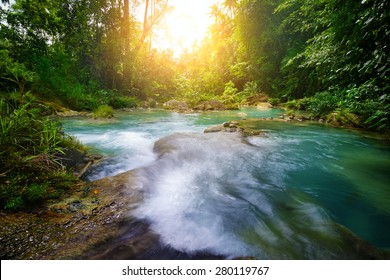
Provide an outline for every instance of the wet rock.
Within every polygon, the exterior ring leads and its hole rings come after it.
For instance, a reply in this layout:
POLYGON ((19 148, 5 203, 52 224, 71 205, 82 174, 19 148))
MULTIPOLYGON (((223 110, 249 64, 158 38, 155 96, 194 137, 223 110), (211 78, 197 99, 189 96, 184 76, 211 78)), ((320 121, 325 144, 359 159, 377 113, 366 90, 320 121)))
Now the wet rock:
POLYGON ((253 106, 257 106, 259 104, 265 103, 267 102, 269 97, 264 93, 260 93, 247 97, 247 99, 246 100, 248 105, 253 106))
POLYGON ((80 200, 76 200, 74 201, 70 203, 69 203, 68 207, 68 211, 72 212, 76 212, 84 208, 84 206, 80 200))
POLYGON ((361 122, 360 118, 356 115, 352 113, 346 112, 333 112, 327 116, 327 118, 326 122, 331 125, 339 127, 339 126, 354 127, 359 127, 361 126, 361 122))
POLYGON ((242 119, 246 119, 247 115, 247 114, 243 112, 239 112, 238 114, 237 112, 237 116, 241 118, 242 119))
MULTIPOLYGON (((55 202, 38 211, 22 213, 0 213, 0 259, 71 259, 86 258, 87 253, 97 246, 108 240, 119 238, 124 234, 122 225, 132 220, 131 209, 142 200, 142 186, 135 182, 136 173, 131 171, 116 176, 103 179, 83 185, 79 188, 86 188, 86 193, 81 189, 71 197, 63 201, 55 202)), ((137 251, 142 252, 142 248, 137 251)))
POLYGON ((63 148, 63 153, 59 153, 55 154, 56 160, 57 160, 64 166, 68 169, 75 169, 79 166, 85 162, 86 157, 86 153, 82 151, 72 148, 65 148, 64 150, 63 148))
POLYGON ((185 101, 171 100, 163 104, 163 108, 170 110, 175 110, 181 112, 187 111, 189 110, 189 106, 188 105, 185 101))
POLYGON ((256 108, 259 109, 269 109, 274 107, 269 103, 267 102, 259 102, 261 103, 257 103, 256 108))
POLYGON ((226 127, 223 125, 214 125, 216 126, 211 126, 205 129, 204 132, 205 133, 213 133, 217 132, 226 131, 228 127, 226 127))
POLYGON ((232 122, 224 122, 223 124, 219 125, 212 126, 205 129, 204 132, 205 133, 225 132, 241 132, 242 130, 243 129, 239 126, 239 122, 235 121, 230 121, 232 122))
POLYGON ((194 110, 206 111, 209 110, 225 110, 225 105, 219 101, 215 100, 210 100, 212 101, 203 101, 199 102, 196 106, 193 107, 194 110))
POLYGON ((56 112, 56 114, 60 117, 66 118, 69 117, 74 117, 87 116, 91 115, 90 113, 86 112, 81 112, 68 109, 62 108, 61 110, 56 112))
POLYGON ((209 101, 210 106, 214 109, 212 110, 225 110, 225 105, 219 101, 215 100, 210 100, 212 101, 209 101))

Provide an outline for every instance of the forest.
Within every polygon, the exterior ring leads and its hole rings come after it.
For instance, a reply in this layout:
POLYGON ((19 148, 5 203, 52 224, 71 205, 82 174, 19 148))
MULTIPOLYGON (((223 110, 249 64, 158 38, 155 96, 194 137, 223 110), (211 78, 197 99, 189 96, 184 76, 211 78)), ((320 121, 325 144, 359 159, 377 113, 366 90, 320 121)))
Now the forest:
POLYGON ((155 49, 150 40, 155 27, 170 10, 169 1, 158 0, 145 2, 155 5, 153 12, 146 12, 142 21, 136 17, 135 10, 143 1, 111 1, 67 0, 39 1, 29 0, 17 1, 11 5, 3 0, 0 17, 1 28, 0 39, 1 62, 0 67, 2 100, 17 93, 22 100, 26 94, 76 110, 92 111, 105 104, 114 108, 135 107, 145 102, 155 106, 174 98, 184 100, 194 105, 200 101, 216 99, 227 105, 245 104, 248 97, 261 93, 268 95, 272 104, 286 104, 293 108, 309 110, 316 117, 325 117, 332 112, 337 112, 340 118, 355 119, 355 125, 383 132, 389 129, 388 65, 389 61, 389 2, 377 0, 348 1, 264 0, 228 0, 210 6, 210 15, 214 20, 203 41, 176 58, 171 51, 155 49))
MULTIPOLYGON (((386 230, 390 225, 389 186, 389 161, 390 103, 389 82, 390 2, 385 0, 233 0, 209 1, 208 16, 210 24, 202 40, 194 40, 178 52, 176 46, 164 49, 156 42, 165 36, 163 30, 168 18, 179 5, 173 0, 2 0, 0 6, 0 215, 0 257, 7 259, 92 259, 96 258, 153 259, 218 259, 222 258, 295 259, 388 259, 390 242, 386 230)), ((191 29, 183 30, 188 38, 199 36, 191 29)))
POLYGON ((172 50, 161 50, 154 48, 151 38, 155 29, 172 8, 169 1, 87 0, 19 0, 14 2, 3 0, 0 12, 0 93, 1 157, 9 156, 1 168, 1 181, 10 188, 2 189, 1 208, 17 209, 29 201, 34 202, 47 196, 45 177, 35 180, 31 179, 31 173, 51 171, 51 179, 61 181, 60 187, 49 194, 57 197, 61 186, 73 181, 60 172, 60 165, 51 158, 57 153, 63 153, 66 147, 81 147, 76 139, 63 134, 59 123, 50 118, 54 112, 63 107, 78 111, 102 111, 109 114, 112 109, 141 107, 162 107, 163 103, 173 99, 185 101, 192 107, 204 101, 217 100, 229 108, 236 108, 266 95, 271 105, 309 111, 314 118, 335 118, 342 124, 387 133, 390 127, 389 62, 389 2, 381 0, 344 1, 336 0, 228 0, 210 6, 209 15, 214 19, 203 41, 175 57, 172 50), (22 200, 19 195, 12 195, 15 186, 27 180, 30 185, 22 200), (135 16, 143 3, 145 9, 142 18, 135 16), (36 162, 46 163, 43 167, 36 162))

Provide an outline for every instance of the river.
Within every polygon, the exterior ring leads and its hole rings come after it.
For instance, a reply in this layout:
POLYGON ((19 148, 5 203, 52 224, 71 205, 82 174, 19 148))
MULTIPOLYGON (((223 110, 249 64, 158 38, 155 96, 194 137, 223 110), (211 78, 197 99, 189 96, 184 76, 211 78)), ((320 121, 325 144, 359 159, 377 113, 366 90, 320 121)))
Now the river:
POLYGON ((75 136, 94 151, 104 155, 105 159, 86 174, 86 179, 91 181, 137 168, 143 170, 144 200, 132 213, 139 219, 147 222, 152 230, 160 236, 162 246, 190 255, 204 253, 233 258, 248 256, 264 259, 324 259, 359 258, 340 235, 339 223, 344 232, 351 232, 359 238, 380 249, 390 249, 390 238, 388 232, 390 224, 390 147, 375 134, 330 127, 316 123, 290 123, 267 120, 250 121, 255 118, 278 117, 282 111, 275 109, 260 110, 254 109, 241 109, 241 113, 247 114, 248 126, 262 130, 265 134, 242 139, 239 135, 224 133, 203 134, 203 130, 208 126, 238 119, 237 111, 211 112, 184 114, 160 110, 145 110, 117 113, 115 121, 103 122, 82 118, 63 119, 64 131, 75 136))

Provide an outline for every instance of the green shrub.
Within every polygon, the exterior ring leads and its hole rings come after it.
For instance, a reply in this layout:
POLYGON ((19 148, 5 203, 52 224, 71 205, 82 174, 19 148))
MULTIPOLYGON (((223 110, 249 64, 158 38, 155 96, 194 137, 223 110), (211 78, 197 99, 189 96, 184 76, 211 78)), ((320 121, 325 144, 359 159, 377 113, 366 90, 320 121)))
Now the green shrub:
POLYGON ((242 90, 241 94, 243 97, 247 97, 255 95, 259 93, 259 87, 256 81, 253 81, 245 83, 243 91, 242 90))
POLYGON ((110 118, 114 117, 114 111, 112 107, 107 105, 102 105, 97 108, 97 110, 93 113, 93 117, 96 118, 110 118))
POLYGON ((390 130, 390 96, 388 93, 388 87, 383 89, 382 89, 375 85, 375 79, 357 87, 355 86, 347 90, 344 102, 345 106, 349 108, 351 112, 358 115, 362 118, 364 126, 367 128, 383 132, 390 130))
MULTIPOLYGON (((288 108, 298 110, 307 110, 310 106, 312 102, 312 99, 310 98, 303 98, 301 99, 296 99, 286 102, 285 104, 288 108)), ((272 106, 272 103, 271 104, 272 106)))
POLYGON ((108 105, 115 109, 126 108, 133 108, 138 106, 138 101, 135 97, 123 96, 114 96, 110 98, 108 102, 108 105))
POLYGON ((339 95, 334 93, 335 92, 324 91, 326 92, 321 92, 316 94, 311 100, 308 106, 308 110, 312 113, 314 117, 321 117, 325 116, 329 114, 335 110, 341 105, 341 101, 342 99, 339 95))
POLYGON ((373 129, 374 129, 381 132, 385 132, 390 130, 390 103, 386 103, 388 104, 376 104, 379 105, 375 107, 375 109, 372 107, 371 113, 369 117, 365 119, 364 123, 368 128, 373 129))
POLYGON ((34 183, 28 187, 27 193, 27 197, 30 202, 34 203, 39 202, 43 200, 47 197, 47 183, 42 184, 34 183))
POLYGON ((272 106, 276 106, 280 104, 281 102, 279 98, 269 98, 268 101, 272 106))
POLYGON ((284 105, 288 108, 292 109, 296 109, 297 105, 297 101, 294 99, 295 100, 291 100, 285 103, 284 105))
POLYGON ((46 115, 45 108, 34 100, 19 99, 18 96, 10 95, 0 99, 0 177, 0 209, 17 210, 38 205, 50 198, 61 197, 77 179, 71 174, 65 171, 58 160, 58 156, 66 147, 78 148, 81 144, 63 133, 59 123, 51 120, 46 115))
POLYGON ((24 203, 22 198, 20 197, 15 197, 17 198, 12 198, 7 201, 4 207, 5 210, 18 210, 24 207, 24 203))
POLYGON ((224 104, 234 104, 240 102, 240 97, 237 89, 232 81, 229 81, 229 82, 225 84, 224 93, 223 91, 222 99, 224 104))
POLYGON ((77 111, 92 111, 99 107, 99 103, 97 99, 97 98, 93 96, 88 94, 87 94, 76 95, 70 94, 63 98, 65 100, 65 104, 70 108, 77 111))

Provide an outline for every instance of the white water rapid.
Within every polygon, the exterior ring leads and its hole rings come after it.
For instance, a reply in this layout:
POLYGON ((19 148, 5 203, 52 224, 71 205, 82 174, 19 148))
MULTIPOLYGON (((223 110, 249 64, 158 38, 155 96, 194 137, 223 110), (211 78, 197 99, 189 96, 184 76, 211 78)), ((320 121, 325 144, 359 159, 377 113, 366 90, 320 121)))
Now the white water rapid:
POLYGON ((161 139, 155 143, 154 150, 159 158, 152 165, 142 170, 143 182, 146 191, 144 203, 135 211, 136 217, 147 220, 151 224, 151 228, 161 236, 162 242, 177 250, 189 253, 208 252, 233 258, 243 256, 253 256, 257 258, 294 258, 305 250, 308 258, 330 258, 333 253, 327 251, 325 243, 337 237, 332 223, 323 210, 303 197, 299 197, 287 190, 283 183, 286 169, 293 169, 294 165, 280 162, 280 158, 274 156, 273 150, 278 149, 279 144, 273 140, 256 138, 247 142, 239 134, 219 133, 214 134, 178 133, 161 139), (325 237, 314 240, 309 236, 319 233, 325 237))
MULTIPOLYGON (((66 130, 104 156, 104 160, 85 175, 91 181, 135 169, 140 182, 135 182, 144 188, 144 200, 130 215, 134 215, 159 237, 159 243, 148 251, 141 254, 139 258, 176 258, 219 257, 228 258, 251 257, 262 259, 352 259, 371 257, 373 248, 367 241, 379 248, 388 248, 390 241, 386 230, 390 227, 389 181, 390 149, 369 135, 307 123, 292 124, 267 120, 248 121, 247 124, 261 129, 265 135, 245 138, 235 133, 201 133, 206 127, 226 121, 237 120, 237 112, 210 112, 191 114, 181 114, 157 110, 146 110, 119 114, 116 120, 107 123, 85 119, 70 119, 64 122, 66 130)), ((275 117, 280 111, 245 110, 249 117, 275 117)))

